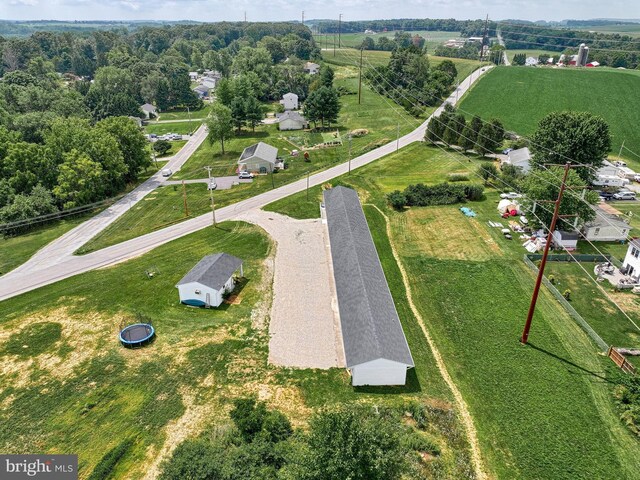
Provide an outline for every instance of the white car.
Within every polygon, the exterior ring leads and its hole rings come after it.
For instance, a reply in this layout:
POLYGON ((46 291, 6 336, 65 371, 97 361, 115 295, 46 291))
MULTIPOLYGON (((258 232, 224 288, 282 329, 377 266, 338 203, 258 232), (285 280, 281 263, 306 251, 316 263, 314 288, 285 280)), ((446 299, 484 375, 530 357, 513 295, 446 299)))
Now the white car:
POLYGON ((217 187, 217 185, 214 179, 211 179, 207 186, 208 190, 215 190, 217 187))
POLYGON ((515 199, 520 198, 523 196, 521 194, 514 192, 507 192, 509 193, 504 193, 500 194, 500 198, 505 199, 515 199))
POLYGON ((621 190, 613 195, 613 199, 616 200, 635 200, 636 198, 636 193, 632 191, 625 190, 621 190))
POLYGON ((633 178, 634 181, 639 182, 640 182, 640 174, 635 174, 633 178))
POLYGON ((255 176, 251 173, 247 171, 243 171, 239 172, 239 179, 253 179, 254 177, 255 176))
POLYGON ((163 168, 162 173, 161 171, 163 177, 168 177, 172 175, 172 170, 168 168, 164 169, 163 168))

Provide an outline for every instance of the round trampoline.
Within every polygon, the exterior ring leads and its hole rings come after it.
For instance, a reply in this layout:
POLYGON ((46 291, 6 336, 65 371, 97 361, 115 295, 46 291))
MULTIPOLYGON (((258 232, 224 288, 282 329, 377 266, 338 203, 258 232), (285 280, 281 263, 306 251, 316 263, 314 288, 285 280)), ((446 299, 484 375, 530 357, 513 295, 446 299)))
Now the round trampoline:
POLYGON ((119 335, 120 340, 123 346, 131 348, 139 347, 151 342, 153 340, 155 333, 154 327, 148 323, 137 323, 135 324, 129 325, 122 329, 119 335))

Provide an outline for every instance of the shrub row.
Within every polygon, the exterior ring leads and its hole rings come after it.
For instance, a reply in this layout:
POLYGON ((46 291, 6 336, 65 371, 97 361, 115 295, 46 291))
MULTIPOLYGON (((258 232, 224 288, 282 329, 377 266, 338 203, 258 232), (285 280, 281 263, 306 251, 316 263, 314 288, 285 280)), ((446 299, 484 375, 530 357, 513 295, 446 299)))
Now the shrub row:
POLYGON ((392 192, 386 197, 393 208, 400 209, 406 206, 420 206, 445 205, 458 203, 468 200, 474 201, 483 199, 484 187, 476 184, 455 184, 443 183, 430 186, 426 186, 421 183, 414 185, 410 185, 402 192, 398 190, 392 192))

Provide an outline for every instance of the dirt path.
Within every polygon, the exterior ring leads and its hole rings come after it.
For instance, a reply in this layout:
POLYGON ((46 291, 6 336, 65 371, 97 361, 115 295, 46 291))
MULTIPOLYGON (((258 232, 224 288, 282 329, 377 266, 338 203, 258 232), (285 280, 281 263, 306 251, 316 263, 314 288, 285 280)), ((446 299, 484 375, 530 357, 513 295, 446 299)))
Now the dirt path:
POLYGON ((461 393, 453 381, 447 370, 446 365, 434 341, 426 327, 423 319, 413 301, 409 279, 394 244, 389 219, 383 211, 375 205, 371 204, 367 204, 376 209, 385 218, 386 229, 394 258, 400 270, 406 290, 407 299, 410 307, 413 313, 418 320, 422 330, 426 338, 440 372, 443 378, 452 392, 470 443, 472 461, 476 475, 479 480, 486 480, 488 477, 485 471, 481 455, 477 432, 467 405, 461 393))

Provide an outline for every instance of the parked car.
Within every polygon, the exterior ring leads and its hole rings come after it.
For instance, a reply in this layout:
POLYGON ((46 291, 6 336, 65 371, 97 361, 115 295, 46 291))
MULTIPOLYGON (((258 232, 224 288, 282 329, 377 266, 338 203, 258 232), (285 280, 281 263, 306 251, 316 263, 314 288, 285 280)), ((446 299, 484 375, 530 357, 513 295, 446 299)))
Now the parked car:
POLYGON ((621 191, 613 195, 613 199, 616 200, 635 200, 636 198, 636 193, 632 191, 621 191))
POLYGON ((208 190, 214 190, 217 188, 217 184, 215 181, 215 179, 211 179, 207 186, 208 190))
POLYGON ((523 196, 521 194, 514 192, 507 192, 509 193, 504 193, 500 194, 500 198, 505 199, 515 199, 520 198, 523 196))
POLYGON ((502 155, 503 154, 507 155, 508 154, 512 151, 513 151, 513 148, 507 148, 502 151, 502 155))
POLYGON ((614 194, 615 193, 602 191, 597 191, 599 197, 605 200, 609 200, 613 198, 614 194))
POLYGON ((640 174, 636 174, 633 176, 633 180, 637 182, 640 182, 640 174))
POLYGON ((162 173, 161 171, 163 177, 168 177, 172 175, 172 170, 168 168, 164 169, 163 168, 162 173))
POLYGON ((178 134, 171 134, 171 140, 182 140, 182 135, 178 134))
POLYGON ((255 176, 251 173, 247 171, 243 171, 239 172, 239 179, 253 179, 254 177, 255 176))
POLYGON ((614 161, 613 164, 614 166, 621 167, 625 167, 627 166, 626 162, 622 161, 614 161))

